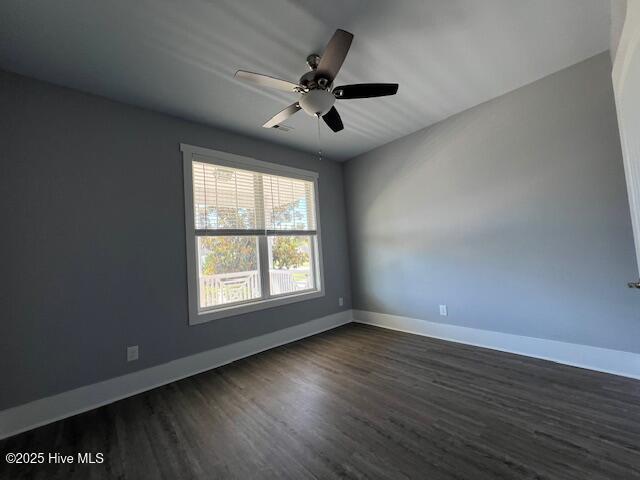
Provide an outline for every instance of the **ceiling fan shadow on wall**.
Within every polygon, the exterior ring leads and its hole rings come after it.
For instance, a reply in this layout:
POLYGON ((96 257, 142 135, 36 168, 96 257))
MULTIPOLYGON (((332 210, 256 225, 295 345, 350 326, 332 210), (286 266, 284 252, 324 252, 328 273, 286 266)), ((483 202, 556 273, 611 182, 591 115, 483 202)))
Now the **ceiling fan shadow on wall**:
POLYGON ((392 83, 372 83, 345 85, 332 88, 334 80, 346 57, 353 39, 353 34, 338 28, 328 43, 322 55, 312 54, 307 57, 307 64, 311 70, 302 76, 297 84, 266 75, 240 70, 235 73, 235 78, 258 86, 273 88, 284 91, 300 94, 300 99, 278 113, 262 126, 266 128, 277 128, 285 120, 302 109, 311 116, 321 117, 333 132, 338 132, 344 129, 343 123, 339 114, 334 105, 336 99, 340 100, 370 98, 393 95, 398 92, 398 84, 392 83))

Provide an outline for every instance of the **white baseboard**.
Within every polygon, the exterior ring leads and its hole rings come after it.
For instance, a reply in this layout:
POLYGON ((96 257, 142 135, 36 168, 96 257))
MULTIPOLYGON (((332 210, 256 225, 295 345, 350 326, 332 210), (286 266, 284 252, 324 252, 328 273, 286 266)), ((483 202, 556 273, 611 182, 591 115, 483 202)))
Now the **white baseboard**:
POLYGON ((409 333, 507 352, 542 359, 573 366, 632 378, 640 380, 640 354, 583 345, 483 330, 440 323, 412 318, 360 310, 353 310, 353 320, 357 322, 409 333))
POLYGON ((248 356, 334 328, 352 321, 351 311, 347 310, 284 329, 186 357, 97 383, 89 385, 0 411, 0 439, 7 437, 71 416, 87 411, 204 371, 224 365, 248 356))
POLYGON ((553 361, 559 363, 633 378, 640 379, 640 354, 470 328, 393 315, 357 310, 347 310, 302 324, 172 361, 167 363, 23 404, 0 412, 0 439, 4 438, 111 403, 116 401, 237 360, 288 343, 355 321, 394 330, 553 361))

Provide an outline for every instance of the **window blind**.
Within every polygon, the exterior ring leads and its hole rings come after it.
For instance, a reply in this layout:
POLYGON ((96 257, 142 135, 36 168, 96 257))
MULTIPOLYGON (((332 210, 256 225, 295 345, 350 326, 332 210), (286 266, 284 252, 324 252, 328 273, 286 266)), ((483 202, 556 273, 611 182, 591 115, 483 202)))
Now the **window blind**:
POLYGON ((267 233, 282 234, 294 232, 304 232, 315 233, 316 228, 314 186, 312 181, 263 173, 207 163, 193 161, 193 182, 194 222, 196 230, 210 235, 267 233))

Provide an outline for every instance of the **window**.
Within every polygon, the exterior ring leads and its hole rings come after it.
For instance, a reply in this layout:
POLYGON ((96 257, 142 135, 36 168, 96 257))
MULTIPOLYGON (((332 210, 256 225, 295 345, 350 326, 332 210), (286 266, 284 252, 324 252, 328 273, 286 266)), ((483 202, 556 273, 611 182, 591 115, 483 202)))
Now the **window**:
POLYGON ((195 324, 233 315, 316 297, 323 295, 317 196, 317 177, 316 173, 183 144, 186 226, 190 324, 195 324))

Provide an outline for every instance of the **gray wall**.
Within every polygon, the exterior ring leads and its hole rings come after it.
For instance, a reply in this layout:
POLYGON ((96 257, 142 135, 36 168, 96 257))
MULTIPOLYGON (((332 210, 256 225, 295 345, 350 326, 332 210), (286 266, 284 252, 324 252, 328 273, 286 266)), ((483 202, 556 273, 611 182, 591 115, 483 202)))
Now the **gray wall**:
POLYGON ((607 52, 347 162, 345 173, 354 308, 431 320, 476 328, 636 352, 640 352, 640 293, 626 289, 626 282, 638 278, 610 75, 610 60, 607 52), (439 317, 438 304, 448 304, 449 317, 439 317))
POLYGON ((0 238, 0 347, 2 360, 2 386, 0 390, 0 409, 286 327, 350 308, 349 279, 342 171, 341 164, 280 147, 8 73, 0 73, 0 213, 3 234, 0 238), (196 326, 188 327, 183 190, 180 141, 320 172, 319 184, 324 255, 326 297, 196 326), (125 345, 140 344, 141 360, 126 364, 125 345), (345 296, 345 307, 338 307, 338 297, 345 296))

